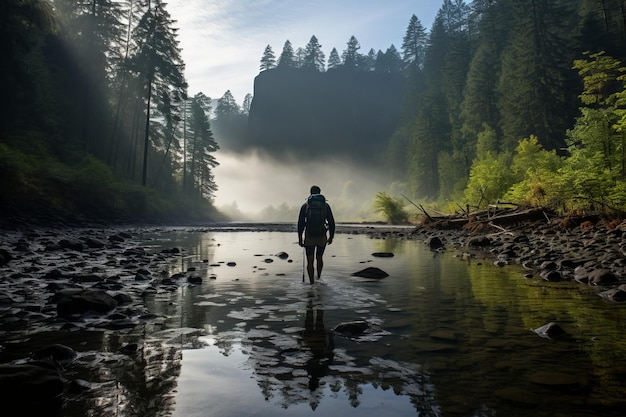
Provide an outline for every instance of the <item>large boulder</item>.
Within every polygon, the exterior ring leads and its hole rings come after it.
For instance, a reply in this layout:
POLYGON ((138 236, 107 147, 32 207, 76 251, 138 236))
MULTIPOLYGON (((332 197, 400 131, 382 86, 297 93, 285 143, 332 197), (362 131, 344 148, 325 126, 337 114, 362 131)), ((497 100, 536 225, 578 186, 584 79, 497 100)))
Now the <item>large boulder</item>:
POLYGON ((390 275, 380 269, 375 267, 369 267, 362 270, 356 272, 352 274, 352 276, 356 276, 364 278, 373 279, 381 279, 389 276, 390 275))
POLYGON ((426 243, 429 247, 431 249, 439 249, 445 246, 444 245, 444 244, 440 237, 436 236, 432 236, 427 239, 426 243))
POLYGON ((589 284, 596 285, 601 285, 612 284, 617 283, 618 279, 614 273, 607 269, 595 269, 589 273, 589 284))
POLYGON ((6 249, 0 248, 0 266, 2 266, 6 264, 12 260, 12 256, 11 255, 6 249))
POLYGON ((62 317, 67 318, 76 315, 81 315, 87 312, 92 312, 100 314, 108 313, 117 307, 117 301, 105 291, 96 289, 81 289, 77 290, 68 290, 60 292, 54 297, 57 305, 57 314, 62 317))
POLYGON ((614 302, 622 302, 626 301, 626 285, 623 285, 618 288, 613 288, 606 291, 600 292, 600 296, 614 302))
POLYGON ((471 237, 467 242, 467 246, 472 247, 484 247, 492 245, 492 241, 489 237, 485 236, 474 236, 476 237, 471 237))
POLYGON ((341 323, 334 328, 333 329, 334 333, 338 333, 347 337, 351 337, 358 336, 363 334, 370 329, 370 324, 364 321, 356 321, 350 322, 341 323))
POLYGON ((60 344, 52 344, 41 349, 37 351, 32 355, 33 359, 40 360, 50 360, 61 365, 65 366, 73 362, 77 356, 76 351, 68 346, 60 344))
POLYGON ((566 333, 561 326, 554 322, 550 322, 534 330, 535 333, 541 337, 548 339, 555 339, 560 337, 566 335, 566 333))
POLYGON ((383 330, 379 325, 360 320, 357 321, 345 322, 339 324, 332 329, 333 333, 337 334, 346 338, 359 341, 372 341, 377 340, 385 335, 390 334, 383 330))

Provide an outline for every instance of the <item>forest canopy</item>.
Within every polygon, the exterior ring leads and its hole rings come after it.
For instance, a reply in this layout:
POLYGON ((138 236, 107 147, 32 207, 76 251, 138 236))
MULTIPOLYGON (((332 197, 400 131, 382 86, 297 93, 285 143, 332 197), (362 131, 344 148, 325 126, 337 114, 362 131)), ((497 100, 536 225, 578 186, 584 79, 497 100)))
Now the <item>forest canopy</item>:
MULTIPOLYGON (((483 207, 501 200, 523 205, 544 205, 564 210, 595 208, 622 212, 626 204, 625 183, 626 175, 624 116, 626 29, 626 4, 621 0, 518 0, 476 1, 444 0, 429 33, 416 15, 410 16, 400 51, 391 45, 387 51, 362 53, 356 36, 349 38, 343 51, 332 48, 326 67, 317 37, 313 36, 306 47, 295 49, 287 39, 279 55, 268 44, 262 56, 255 99, 263 103, 282 86, 267 89, 270 79, 277 79, 287 86, 289 77, 279 76, 281 68, 309 69, 328 74, 341 70, 355 80, 362 72, 403 74, 404 83, 399 97, 403 104, 396 112, 395 128, 390 134, 352 135, 342 131, 333 148, 368 149, 384 149, 384 161, 379 159, 377 166, 393 178, 390 188, 413 199, 455 210, 461 207, 483 207)), ((325 99, 325 111, 345 118, 362 113, 355 102, 347 112, 341 106, 335 100, 325 99)), ((274 129, 267 139, 278 140, 281 130, 289 129, 289 119, 265 115, 274 129)), ((320 120, 317 126, 339 126, 329 117, 319 117, 320 105, 316 102, 302 113, 320 120)), ((371 94, 376 90, 377 83, 373 78, 359 87, 371 94)), ((260 126, 253 118, 268 110, 268 105, 258 110, 253 104, 250 121, 260 126)), ((358 123, 365 126, 370 119, 365 118, 358 123)))
POLYGON ((0 115, 0 167, 2 182, 12 193, 3 193, 1 206, 5 213, 56 209, 80 212, 94 216, 181 217, 211 218, 218 214, 211 205, 216 186, 212 170, 218 164, 214 154, 218 149, 210 125, 211 99, 199 93, 189 97, 176 27, 162 0, 141 1, 5 0, 2 4, 0 39, 3 61, 0 72, 6 90, 0 115))
MULTIPOLYGON (((594 208, 622 212, 626 204, 626 26, 626 7, 623 0, 444 0, 429 31, 416 15, 408 16, 402 42, 384 50, 362 49, 356 34, 347 37, 345 46, 323 52, 320 40, 314 34, 306 45, 294 47, 288 39, 277 52, 268 44, 262 52, 254 97, 249 94, 239 106, 229 90, 214 100, 200 92, 189 94, 175 23, 162 0, 94 0, 82 2, 67 0, 4 0, 0 17, 0 47, 4 58, 0 73, 6 88, 0 116, 0 183, 9 191, 0 197, 2 215, 51 207, 93 214, 118 213, 122 216, 220 217, 212 203, 218 186, 213 173, 218 164, 219 142, 233 150, 294 138, 293 129, 310 142, 313 136, 341 150, 369 155, 368 166, 391 178, 388 190, 378 195, 394 198, 400 195, 444 208, 481 207, 498 201, 571 210, 594 208), (276 111, 276 103, 293 112, 292 117, 276 111)), ((296 138, 275 147, 303 148, 296 138)))

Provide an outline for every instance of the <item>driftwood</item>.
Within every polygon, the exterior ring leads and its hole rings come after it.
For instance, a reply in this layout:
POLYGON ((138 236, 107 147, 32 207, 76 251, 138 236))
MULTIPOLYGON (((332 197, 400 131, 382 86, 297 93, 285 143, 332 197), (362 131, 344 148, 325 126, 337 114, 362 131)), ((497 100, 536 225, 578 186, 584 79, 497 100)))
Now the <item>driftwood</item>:
POLYGON ((543 208, 509 208, 489 207, 489 208, 469 213, 464 211, 462 215, 457 214, 445 216, 428 216, 425 222, 435 228, 440 229, 464 229, 482 230, 490 227, 506 233, 508 227, 523 223, 525 224, 540 221, 545 221, 549 218, 543 208))
POLYGON ((599 226, 611 229, 619 227, 626 232, 626 223, 623 216, 618 215, 610 216, 596 212, 559 214, 547 208, 534 208, 518 206, 511 203, 498 202, 498 205, 492 205, 484 209, 471 211, 469 207, 459 213, 445 215, 432 210, 430 216, 426 214, 422 225, 430 228, 442 230, 463 230, 470 233, 485 233, 494 234, 509 233, 529 228, 549 228, 564 229, 579 228, 582 233, 599 226), (510 207, 501 207, 508 204, 510 207))

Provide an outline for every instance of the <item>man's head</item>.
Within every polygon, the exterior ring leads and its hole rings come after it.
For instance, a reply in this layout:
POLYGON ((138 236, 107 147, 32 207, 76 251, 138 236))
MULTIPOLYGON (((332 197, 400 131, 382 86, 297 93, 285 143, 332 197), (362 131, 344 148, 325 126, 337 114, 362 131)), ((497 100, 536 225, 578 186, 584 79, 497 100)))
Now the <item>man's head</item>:
POLYGON ((320 194, 321 192, 321 190, 319 186, 315 185, 313 185, 310 190, 310 194, 320 194))

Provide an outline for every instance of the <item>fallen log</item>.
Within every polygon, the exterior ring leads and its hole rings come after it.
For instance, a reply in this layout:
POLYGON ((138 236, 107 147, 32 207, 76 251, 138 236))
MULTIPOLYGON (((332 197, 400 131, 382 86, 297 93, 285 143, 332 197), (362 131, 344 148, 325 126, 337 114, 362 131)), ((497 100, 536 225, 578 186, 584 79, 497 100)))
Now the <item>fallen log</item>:
POLYGON ((436 217, 430 216, 427 222, 431 227, 443 230, 458 229, 463 228, 473 230, 483 230, 488 227, 491 227, 503 231, 505 227, 521 223, 535 222, 540 220, 545 222, 547 218, 543 208, 526 208, 522 209, 516 208, 511 209, 502 209, 496 214, 490 214, 487 209, 471 213, 468 217, 461 217, 457 214, 444 217, 436 217))
POLYGON ((514 212, 510 213, 500 214, 492 217, 486 221, 490 222, 496 225, 503 226, 525 222, 532 222, 546 219, 543 208, 533 208, 520 211, 515 210, 514 212))

